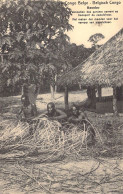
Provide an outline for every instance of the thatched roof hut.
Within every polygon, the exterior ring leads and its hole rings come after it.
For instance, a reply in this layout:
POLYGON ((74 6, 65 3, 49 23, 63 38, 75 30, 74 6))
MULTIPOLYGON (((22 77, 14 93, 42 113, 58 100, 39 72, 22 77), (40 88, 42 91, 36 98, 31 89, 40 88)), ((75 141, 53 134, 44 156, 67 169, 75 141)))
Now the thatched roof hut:
MULTIPOLYGON (((67 73, 60 77, 58 81, 58 85, 63 85, 67 86, 72 85, 77 83, 82 85, 86 87, 91 86, 97 87, 100 86, 105 87, 109 86, 115 88, 114 91, 114 98, 116 102, 116 87, 118 87, 123 86, 123 27, 119 32, 98 49, 82 63, 78 66, 67 73)), ((116 104, 113 101, 113 105, 116 104)))
POLYGON ((98 49, 86 60, 78 66, 67 73, 60 77, 58 81, 58 85, 69 85, 73 84, 78 83, 82 84, 82 86, 94 86, 98 85, 105 86, 110 86, 114 87, 115 86, 119 86, 123 85, 123 27, 119 32, 98 49))

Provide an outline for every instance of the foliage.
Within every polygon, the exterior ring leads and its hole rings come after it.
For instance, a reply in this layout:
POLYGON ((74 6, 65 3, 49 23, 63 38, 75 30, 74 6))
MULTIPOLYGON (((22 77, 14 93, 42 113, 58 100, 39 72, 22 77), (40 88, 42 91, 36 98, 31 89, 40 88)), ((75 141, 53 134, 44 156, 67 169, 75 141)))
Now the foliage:
POLYGON ((81 63, 89 57, 91 53, 92 54, 95 50, 95 48, 85 48, 84 45, 80 45, 78 46, 75 44, 71 44, 67 50, 68 51, 64 53, 65 57, 67 58, 69 62, 72 66, 73 67, 75 67, 81 63))
MULTIPOLYGON (((20 80, 22 78, 30 78, 30 74, 33 75, 34 81, 38 76, 38 80, 41 75, 42 71, 46 65, 52 63, 48 63, 54 59, 61 61, 60 52, 64 47, 66 43, 68 38, 65 34, 65 30, 71 30, 72 26, 68 22, 71 14, 71 10, 63 3, 59 1, 51 1, 41 0, 37 1, 27 0, 21 0, 13 1, 11 0, 7 2, 5 1, 0 7, 0 24, 1 22, 0 29, 0 45, 2 53, 8 53, 7 62, 3 63, 3 67, 2 71, 6 74, 11 69, 13 74, 8 78, 14 80, 16 75, 16 79, 20 80), (46 60, 50 58, 50 61, 46 60)), ((59 67, 59 63, 53 63, 52 65, 57 69, 59 67)))
POLYGON ((91 36, 90 37, 88 41, 92 43, 92 46, 98 45, 96 44, 101 40, 105 38, 103 34, 99 33, 97 33, 91 36))

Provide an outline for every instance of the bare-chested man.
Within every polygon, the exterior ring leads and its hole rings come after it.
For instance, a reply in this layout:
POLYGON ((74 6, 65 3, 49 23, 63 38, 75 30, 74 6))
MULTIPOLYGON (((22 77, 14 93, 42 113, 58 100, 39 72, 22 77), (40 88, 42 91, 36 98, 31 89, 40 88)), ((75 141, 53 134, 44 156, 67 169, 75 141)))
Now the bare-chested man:
POLYGON ((44 114, 48 116, 48 118, 55 120, 61 121, 62 120, 66 118, 67 118, 67 117, 66 113, 59 109, 57 109, 56 110, 55 105, 53 102, 49 102, 51 103, 48 103, 47 108, 47 110, 44 114))
MULTIPOLYGON (((80 108, 75 105, 73 105, 72 108, 72 113, 71 111, 72 114, 68 119, 69 122, 75 124, 76 125, 80 125, 80 126, 84 124, 85 125, 85 129, 87 129, 90 124, 89 125, 89 121, 87 115, 84 111, 85 110, 81 111, 78 109, 80 108)), ((90 126, 89 129, 93 137, 95 136, 95 132, 93 128, 90 126)))

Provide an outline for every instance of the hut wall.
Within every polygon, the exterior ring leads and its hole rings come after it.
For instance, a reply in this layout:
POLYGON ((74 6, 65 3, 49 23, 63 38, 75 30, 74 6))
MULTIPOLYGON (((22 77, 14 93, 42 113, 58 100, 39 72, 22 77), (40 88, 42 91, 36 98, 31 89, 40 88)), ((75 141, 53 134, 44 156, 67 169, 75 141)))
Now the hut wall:
MULTIPOLYGON (((103 113, 101 114, 106 113, 113 113, 113 102, 111 101, 106 101, 104 102, 97 102, 96 105, 96 111, 99 113, 103 113)), ((123 101, 118 101, 117 103, 118 111, 119 113, 123 113, 123 101)))
POLYGON ((116 90, 116 94, 117 100, 122 100, 123 98, 123 87, 121 86, 122 87, 117 87, 116 90))

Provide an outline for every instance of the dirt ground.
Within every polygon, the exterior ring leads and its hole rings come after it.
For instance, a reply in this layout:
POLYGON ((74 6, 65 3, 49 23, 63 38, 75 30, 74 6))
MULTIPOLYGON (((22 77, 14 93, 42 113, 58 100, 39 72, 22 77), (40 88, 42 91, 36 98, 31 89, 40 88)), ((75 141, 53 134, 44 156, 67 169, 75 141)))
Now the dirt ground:
MULTIPOLYGON (((11 146, 10 152, 6 152, 0 153, 0 194, 44 194, 50 193, 54 194, 81 193, 91 194, 95 193, 100 194, 118 194, 123 193, 123 188, 122 184, 123 176, 123 145, 122 141, 123 135, 123 116, 115 117, 111 115, 105 115, 97 114, 93 112, 86 111, 87 115, 94 127, 98 130, 100 135, 97 135, 96 139, 96 143, 93 145, 89 145, 78 152, 78 149, 72 149, 69 153, 64 150, 61 152, 54 151, 47 160, 43 160, 45 153, 36 153, 36 151, 30 155, 26 156, 22 154, 24 150, 18 149, 16 151, 18 151, 18 156, 14 157, 15 151, 11 146), (106 127, 109 120, 111 124, 110 128, 106 127)), ((15 97, 0 98, 1 115, 0 116, 9 122, 14 118, 16 118, 16 114, 20 107, 20 96, 15 97)), ((44 94, 38 96, 37 104, 38 112, 43 112, 46 108, 47 103, 51 101, 50 94, 44 94)), ((69 95, 70 105, 73 102, 79 103, 87 98, 85 91, 82 92, 71 92, 69 95)), ((55 94, 55 100, 56 107, 63 108, 63 94, 55 94)), ((104 91, 104 95, 106 95, 107 91, 104 91)), ((113 92, 108 90, 108 93, 113 92)))

